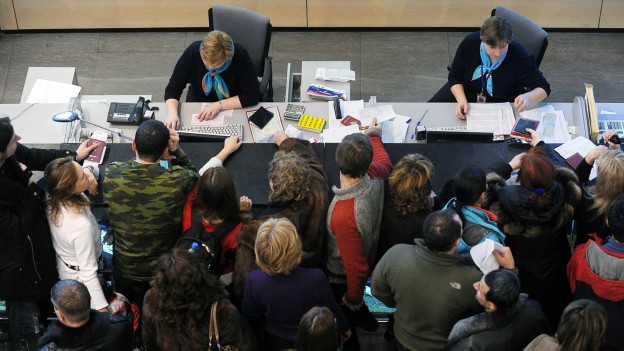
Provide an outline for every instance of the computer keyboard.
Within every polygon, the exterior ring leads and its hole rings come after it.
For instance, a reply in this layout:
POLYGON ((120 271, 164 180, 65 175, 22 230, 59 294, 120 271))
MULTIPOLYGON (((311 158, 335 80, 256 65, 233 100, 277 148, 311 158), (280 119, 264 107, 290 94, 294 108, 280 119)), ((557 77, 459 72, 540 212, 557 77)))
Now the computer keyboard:
POLYGON ((223 140, 232 135, 237 135, 243 139, 243 124, 229 124, 231 125, 215 126, 199 126, 181 127, 178 131, 181 142, 194 142, 217 141, 223 140))

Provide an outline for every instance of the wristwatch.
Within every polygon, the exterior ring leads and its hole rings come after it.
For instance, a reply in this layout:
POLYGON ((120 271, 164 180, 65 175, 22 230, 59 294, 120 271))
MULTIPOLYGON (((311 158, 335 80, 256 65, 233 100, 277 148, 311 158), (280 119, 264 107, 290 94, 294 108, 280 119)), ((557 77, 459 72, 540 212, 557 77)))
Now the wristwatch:
POLYGON ((220 108, 219 112, 220 110, 220 112, 223 111, 223 106, 221 101, 220 100, 218 101, 220 108))

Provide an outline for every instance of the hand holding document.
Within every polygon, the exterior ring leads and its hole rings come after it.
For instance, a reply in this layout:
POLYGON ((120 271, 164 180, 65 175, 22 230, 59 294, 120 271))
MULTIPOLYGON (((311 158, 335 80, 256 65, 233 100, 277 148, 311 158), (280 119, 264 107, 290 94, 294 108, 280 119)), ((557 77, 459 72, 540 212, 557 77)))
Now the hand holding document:
POLYGON ((477 266, 483 273, 484 275, 490 272, 499 268, 500 266, 494 255, 493 251, 497 251, 502 254, 505 252, 504 246, 499 243, 494 241, 490 239, 486 239, 479 244, 472 247, 470 251, 470 255, 477 266))

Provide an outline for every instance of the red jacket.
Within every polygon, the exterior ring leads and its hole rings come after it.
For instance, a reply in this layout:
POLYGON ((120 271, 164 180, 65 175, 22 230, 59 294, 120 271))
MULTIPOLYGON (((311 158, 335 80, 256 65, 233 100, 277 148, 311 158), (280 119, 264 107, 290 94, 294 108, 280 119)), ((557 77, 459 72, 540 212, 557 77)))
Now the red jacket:
MULTIPOLYGON (((223 274, 224 275, 232 272, 234 268, 234 260, 236 253, 237 244, 236 243, 236 237, 242 226, 242 222, 241 222, 221 240, 221 250, 219 259, 219 263, 224 267, 223 274)), ((196 185, 188 196, 185 203, 183 212, 182 223, 182 233, 184 233, 190 229, 191 225, 191 216, 193 203, 197 195, 198 188, 196 185)), ((216 227, 202 220, 202 223, 205 230, 210 233, 214 232, 216 227)))

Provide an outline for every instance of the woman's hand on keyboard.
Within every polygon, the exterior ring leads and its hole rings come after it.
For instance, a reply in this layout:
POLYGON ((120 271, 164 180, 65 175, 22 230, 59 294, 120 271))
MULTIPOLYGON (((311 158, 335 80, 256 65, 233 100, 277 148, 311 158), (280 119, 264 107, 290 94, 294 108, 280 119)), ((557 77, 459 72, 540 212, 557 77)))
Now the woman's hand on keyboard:
POLYGON ((220 105, 217 103, 211 103, 206 106, 203 107, 198 115, 198 120, 200 121, 211 120, 215 118, 216 116, 220 111, 220 105))
POLYGON ((167 128, 173 129, 177 130, 180 126, 180 121, 179 116, 175 115, 168 115, 164 123, 167 128))

